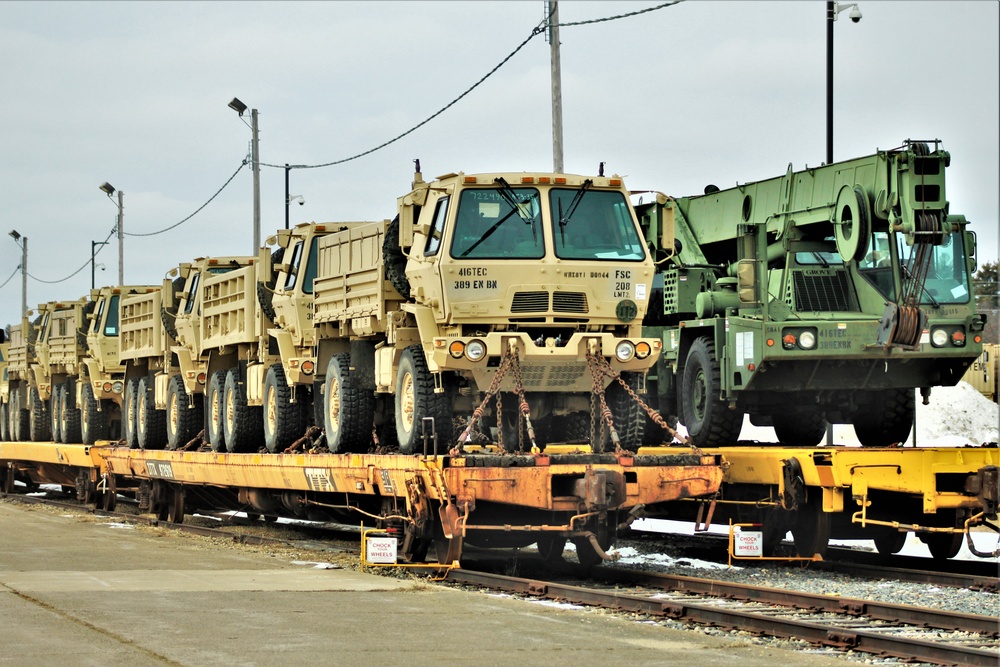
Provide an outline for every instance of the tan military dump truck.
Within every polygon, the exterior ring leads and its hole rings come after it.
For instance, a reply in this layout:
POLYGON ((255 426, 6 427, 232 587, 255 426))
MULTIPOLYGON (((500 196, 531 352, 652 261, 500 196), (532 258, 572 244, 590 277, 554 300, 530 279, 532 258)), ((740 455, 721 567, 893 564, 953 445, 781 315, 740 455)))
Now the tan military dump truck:
POLYGON ((206 349, 202 344, 207 330, 210 335, 214 326, 202 300, 212 276, 251 267, 256 257, 222 257, 218 258, 198 258, 171 270, 160 289, 126 296, 121 300, 120 325, 120 355, 125 366, 124 437, 129 446, 156 449, 166 447, 173 450, 193 440, 203 428, 203 402, 209 376, 219 361, 217 350, 206 349))
MULTIPOLYGON (((6 353, 7 364, 4 374, 4 403, 8 437, 12 441, 26 441, 31 439, 32 428, 30 408, 34 402, 41 403, 34 388, 34 382, 31 366, 35 358, 35 341, 37 337, 37 331, 25 313, 20 322, 10 327, 10 336, 6 353)), ((40 434, 47 422, 47 418, 34 424, 40 434)))
POLYGON ((411 192, 398 200, 398 216, 392 222, 342 223, 336 231, 316 239, 279 232, 276 241, 289 260, 280 266, 272 300, 276 338, 287 384, 304 390, 292 395, 274 383, 264 389, 264 432, 269 449, 289 425, 304 421, 310 384, 314 402, 322 395, 322 422, 331 451, 367 449, 381 422, 396 425, 382 430, 406 454, 418 449, 426 420, 432 418, 438 441, 448 447, 456 441, 455 417, 468 425, 473 415, 484 433, 507 431, 507 446, 525 432, 518 417, 525 414, 552 434, 540 440, 590 439, 594 396, 607 389, 607 404, 624 447, 638 448, 645 416, 625 388, 641 391, 644 374, 657 360, 661 342, 640 336, 654 269, 621 178, 519 173, 451 174, 424 183, 418 168, 411 192), (482 400, 494 393, 506 399, 503 409, 482 400), (312 299, 292 293, 306 283, 312 299), (308 349, 311 341, 315 356, 288 357, 308 349), (620 372, 625 384, 611 378, 620 372))
POLYGON ((6 333, 4 329, 0 329, 0 441, 10 441, 10 433, 9 390, 7 372, 7 359, 9 346, 9 342, 6 333))

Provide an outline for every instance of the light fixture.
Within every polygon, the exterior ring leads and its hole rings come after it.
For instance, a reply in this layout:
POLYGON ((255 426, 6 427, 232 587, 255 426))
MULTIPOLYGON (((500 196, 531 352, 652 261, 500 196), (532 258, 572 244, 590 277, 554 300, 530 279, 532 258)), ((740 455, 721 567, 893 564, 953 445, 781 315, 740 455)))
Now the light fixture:
POLYGON ((104 191, 108 196, 112 196, 115 193, 116 189, 106 181, 99 186, 100 190, 104 191))
POLYGON ((237 98, 234 97, 229 103, 228 106, 237 112, 241 117, 248 107, 237 98))

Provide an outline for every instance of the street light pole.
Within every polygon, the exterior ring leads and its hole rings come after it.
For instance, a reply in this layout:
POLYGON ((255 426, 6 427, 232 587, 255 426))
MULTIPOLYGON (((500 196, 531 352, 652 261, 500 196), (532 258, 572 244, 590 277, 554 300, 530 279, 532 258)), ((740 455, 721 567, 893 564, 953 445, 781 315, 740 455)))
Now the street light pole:
MULTIPOLYGON (((251 127, 252 135, 251 154, 253 172, 253 244, 252 255, 256 255, 260 246, 260 189, 259 172, 260 168, 259 147, 258 109, 251 109, 251 127)), ((241 118, 248 107, 238 99, 234 97, 230 102, 228 106, 238 113, 241 118)))
POLYGON ((560 173, 564 172, 563 145, 563 127, 561 93, 561 66, 558 23, 558 0, 548 0, 548 37, 550 44, 551 81, 552 129, 553 151, 553 172, 560 173))
POLYGON ((22 249, 22 256, 20 268, 22 275, 22 304, 21 315, 23 318, 27 310, 27 237, 23 237, 20 233, 15 230, 11 230, 9 234, 22 249))
POLYGON ((287 162, 284 167, 285 171, 285 224, 284 229, 289 230, 289 206, 290 202, 289 185, 290 166, 287 162))
POLYGON ((123 269, 124 251, 123 212, 123 202, 124 192, 117 190, 106 181, 98 188, 106 193, 109 198, 117 192, 117 202, 118 212, 116 230, 117 228, 118 246, 118 285, 124 285, 124 274, 123 269))
POLYGON ((848 9, 852 9, 849 16, 853 23, 857 23, 863 18, 857 4, 853 3, 841 6, 837 1, 827 1, 827 68, 826 96, 827 100, 826 117, 826 163, 830 165, 833 161, 833 81, 834 23, 837 19, 839 13, 848 9))

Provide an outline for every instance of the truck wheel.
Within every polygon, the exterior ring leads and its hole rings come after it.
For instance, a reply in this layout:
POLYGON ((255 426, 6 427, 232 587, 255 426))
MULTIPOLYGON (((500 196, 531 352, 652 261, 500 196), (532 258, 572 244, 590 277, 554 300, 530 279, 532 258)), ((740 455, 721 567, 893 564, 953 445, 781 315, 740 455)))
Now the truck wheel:
POLYGON ((5 402, 0 404, 0 441, 9 441, 10 437, 9 433, 10 429, 9 404, 5 402))
POLYGON ((29 432, 31 441, 37 442, 51 440, 49 406, 41 399, 37 388, 31 388, 29 393, 30 399, 30 417, 29 432))
POLYGON ((134 449, 139 447, 138 440, 138 390, 139 378, 133 378, 128 380, 124 389, 122 413, 122 437, 125 441, 128 447, 134 449))
POLYGON ((241 379, 238 368, 228 370, 226 376, 222 399, 223 431, 227 452, 252 452, 259 450, 262 430, 262 409, 258 406, 249 406, 246 393, 246 385, 241 379))
MULTIPOLYGON (((81 439, 84 444, 92 445, 98 440, 107 438, 108 425, 106 417, 107 413, 99 410, 100 404, 89 381, 82 384, 82 404, 80 414, 80 423, 81 439)), ((123 421, 125 411, 123 409, 123 421)))
POLYGON ((403 350, 396 378, 395 405, 396 429, 400 452, 407 454, 411 454, 417 451, 422 439, 422 420, 428 417, 433 418, 437 435, 439 452, 447 451, 452 439, 452 411, 449 397, 446 393, 438 394, 434 392, 434 379, 427 366, 421 345, 413 345, 403 350))
POLYGON ((49 430, 52 441, 57 443, 66 441, 61 439, 61 434, 60 427, 64 390, 62 386, 53 387, 53 389, 50 401, 49 420, 49 430))
POLYGON ((184 386, 183 380, 180 375, 173 375, 170 380, 167 393, 166 414, 166 433, 167 449, 174 450, 182 447, 196 436, 200 430, 203 419, 202 402, 200 393, 190 397, 184 386))
POLYGON ((853 416, 853 423, 858 440, 866 447, 884 447, 906 441, 912 428, 914 416, 914 389, 891 389, 890 390, 866 392, 859 402, 861 406, 853 416))
POLYGON ((716 357, 715 344, 707 337, 700 337, 693 342, 688 353, 682 377, 682 420, 687 429, 692 446, 705 447, 732 444, 738 438, 742 423, 742 413, 729 409, 727 403, 719 398, 721 393, 721 378, 720 365, 716 357))
POLYGON ((789 445, 814 446, 821 442, 825 436, 828 424, 821 414, 814 412, 807 413, 785 413, 772 415, 772 422, 776 435, 780 442, 789 445))
POLYGON ((220 452, 225 450, 224 415, 223 398, 227 374, 227 370, 218 370, 212 374, 205 398, 207 438, 213 451, 220 452))
MULTIPOLYGON (((642 444, 645 421, 648 417, 636 400, 632 398, 617 380, 613 380, 605 392, 605 399, 612 416, 613 421, 620 440, 621 447, 628 451, 636 452, 642 444)), ((622 372, 621 377, 635 393, 639 391, 640 375, 630 372, 622 372)), ((609 432, 605 445, 605 451, 610 451, 611 441, 609 432)))
POLYGON ((10 434, 13 440, 21 442, 28 440, 30 432, 30 411, 22 408, 24 387, 18 387, 11 393, 10 408, 10 424, 11 422, 10 434))
POLYGON ((136 409, 136 440, 140 449, 163 449, 166 442, 165 411, 155 409, 153 382, 151 376, 143 376, 139 381, 137 386, 135 403, 136 409))
POLYGON ((269 452, 280 453, 305 433, 307 422, 304 397, 301 392, 288 386, 282 364, 274 364, 267 371, 264 388, 263 423, 265 446, 269 452), (297 391, 295 404, 291 402, 292 391, 297 391))
POLYGON ((326 369, 323 403, 324 424, 327 446, 331 452, 348 451, 362 452, 367 450, 372 441, 371 437, 374 421, 375 398, 373 392, 354 386, 351 377, 349 354, 341 353, 332 356, 326 369))
POLYGON ((81 442, 81 411, 74 400, 76 380, 69 378, 60 389, 59 429, 60 441, 68 444, 81 442))

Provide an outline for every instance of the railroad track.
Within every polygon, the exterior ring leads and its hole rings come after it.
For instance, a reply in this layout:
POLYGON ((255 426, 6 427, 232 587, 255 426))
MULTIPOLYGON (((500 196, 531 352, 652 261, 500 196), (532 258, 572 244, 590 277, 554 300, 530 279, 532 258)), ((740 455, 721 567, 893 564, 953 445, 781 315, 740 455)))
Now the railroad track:
POLYGON ((995 667, 1000 659, 1000 626, 995 618, 932 609, 742 585, 726 582, 605 568, 591 571, 591 576, 614 587, 584 586, 460 569, 449 571, 446 580, 458 583, 694 623, 742 630, 761 635, 804 640, 814 644, 940 665, 979 665, 995 667), (630 593, 621 587, 635 588, 630 593))
MULTIPOLYGON (((995 560, 971 561, 948 560, 944 561, 908 556, 888 556, 874 552, 842 547, 829 547, 824 561, 810 562, 807 567, 824 571, 876 579, 883 579, 995 592, 1000 592, 1000 579, 997 575, 997 564, 995 560)), ((662 533, 633 531, 628 538, 646 544, 662 544, 704 560, 722 563, 727 563, 728 540, 725 536, 701 535, 694 538, 682 535, 666 536, 662 533)), ((742 567, 753 567, 755 562, 743 560, 735 563, 742 567)), ((777 561, 768 561, 769 566, 777 566, 777 561)), ((787 567, 802 567, 798 563, 787 567)))

